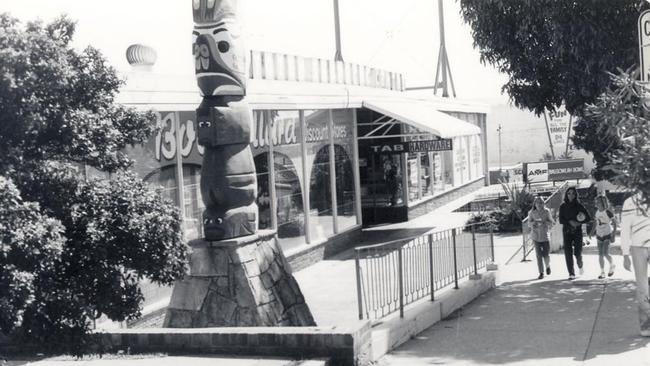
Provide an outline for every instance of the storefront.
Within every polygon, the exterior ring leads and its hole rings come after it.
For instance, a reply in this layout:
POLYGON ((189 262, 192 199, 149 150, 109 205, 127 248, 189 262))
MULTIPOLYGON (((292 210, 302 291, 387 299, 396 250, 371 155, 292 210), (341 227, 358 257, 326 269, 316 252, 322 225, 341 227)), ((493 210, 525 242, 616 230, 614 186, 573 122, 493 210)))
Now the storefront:
MULTIPOLYGON (((354 65, 294 57, 258 56, 253 54, 247 99, 253 111, 251 147, 256 168, 258 185, 259 229, 276 229, 280 243, 294 269, 302 268, 330 255, 351 247, 358 242, 362 224, 390 221, 377 219, 377 212, 384 210, 392 211, 389 216, 404 220, 425 212, 457 192, 484 185, 481 179, 487 170, 484 152, 485 109, 441 98, 415 99, 403 92, 402 76, 354 65), (371 154, 371 145, 390 143, 419 142, 420 148, 397 154, 371 154), (449 142, 444 149, 438 141, 442 140, 449 142), (388 178, 394 191, 388 190, 388 178)), ((128 81, 118 98, 120 103, 140 109, 155 110, 159 131, 147 144, 129 149, 136 172, 154 187, 162 187, 162 193, 182 207, 186 240, 198 238, 202 231, 201 218, 203 206, 199 187, 203 149, 197 142, 195 111, 200 101, 194 78, 136 72, 128 75, 128 81)))
POLYGON ((484 159, 485 113, 454 112, 444 113, 425 101, 402 100, 398 101, 372 100, 363 103, 364 108, 358 112, 359 154, 360 158, 363 223, 369 225, 390 222, 407 221, 445 203, 467 189, 484 185, 485 169, 484 159))

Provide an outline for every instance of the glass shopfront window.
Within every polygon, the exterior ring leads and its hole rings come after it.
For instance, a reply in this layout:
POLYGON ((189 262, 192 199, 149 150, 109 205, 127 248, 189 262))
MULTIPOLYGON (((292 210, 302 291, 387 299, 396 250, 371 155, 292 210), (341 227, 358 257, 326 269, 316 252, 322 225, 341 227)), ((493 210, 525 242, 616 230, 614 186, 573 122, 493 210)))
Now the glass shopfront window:
POLYGON ((422 195, 422 197, 431 196, 433 193, 432 189, 433 185, 433 179, 431 161, 431 152, 423 152, 419 153, 420 159, 420 184, 422 195))
MULTIPOLYGON (((447 190, 453 188, 455 184, 457 185, 461 183, 455 181, 455 176, 454 171, 455 173, 453 158, 453 151, 444 151, 440 154, 442 155, 443 178, 442 176, 444 190, 447 190)), ((457 147, 454 143, 454 149, 457 147)))
POLYGON ((480 135, 475 135, 470 137, 472 142, 470 151, 471 159, 471 164, 473 175, 473 177, 477 178, 484 175, 483 171, 482 156, 482 147, 481 142, 480 135))
POLYGON ((186 240, 191 240, 200 238, 202 235, 202 214, 205 207, 203 203, 200 188, 201 167, 197 165, 191 165, 185 164, 183 167, 183 182, 185 225, 185 236, 186 240))
POLYGON ((333 125, 334 157, 337 210, 337 215, 336 219, 339 233, 357 224, 356 211, 356 192, 353 169, 359 169, 353 165, 354 147, 354 119, 353 110, 349 109, 344 109, 340 110, 332 110, 333 125))
POLYGON ((298 177, 298 171, 296 166, 290 157, 279 152, 274 151, 273 156, 274 156, 275 180, 274 179, 277 201, 277 233, 280 243, 284 249, 288 249, 296 247, 306 243, 305 238, 305 215, 303 201, 303 194, 300 181, 298 177))
POLYGON ((408 199, 410 203, 419 199, 419 187, 418 183, 420 178, 418 174, 418 167, 419 161, 417 153, 408 153, 407 158, 408 180, 408 199))
POLYGON ((301 179, 302 161, 300 146, 300 127, 299 115, 297 111, 255 111, 253 124, 251 132, 252 136, 251 148, 253 152, 256 169, 258 187, 257 202, 259 209, 259 229, 272 229, 275 219, 278 238, 281 245, 285 250, 300 246, 306 243, 305 232, 305 217, 301 179), (273 165, 269 165, 271 152, 273 157, 273 165), (271 202, 274 195, 275 203, 271 202))
POLYGON ((306 130, 306 151, 307 161, 312 162, 310 167, 308 164, 309 180, 309 189, 310 209, 309 216, 311 239, 312 242, 321 240, 326 238, 334 233, 333 218, 331 181, 330 176, 330 161, 329 126, 330 110, 317 110, 315 111, 305 111, 304 114, 306 130))
POLYGON ((433 178, 433 189, 435 193, 445 190, 444 172, 443 167, 443 152, 432 152, 433 174, 432 172, 433 178))

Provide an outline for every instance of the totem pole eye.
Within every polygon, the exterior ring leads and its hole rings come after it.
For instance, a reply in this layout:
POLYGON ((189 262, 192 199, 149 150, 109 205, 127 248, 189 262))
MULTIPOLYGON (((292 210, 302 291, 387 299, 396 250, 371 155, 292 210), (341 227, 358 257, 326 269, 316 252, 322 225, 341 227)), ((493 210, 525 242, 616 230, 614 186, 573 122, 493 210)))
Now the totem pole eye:
POLYGON ((225 53, 229 51, 230 46, 228 42, 226 41, 219 41, 218 44, 218 48, 221 53, 225 53))
POLYGON ((217 218, 216 221, 217 224, 221 224, 223 223, 223 219, 221 218, 217 218))

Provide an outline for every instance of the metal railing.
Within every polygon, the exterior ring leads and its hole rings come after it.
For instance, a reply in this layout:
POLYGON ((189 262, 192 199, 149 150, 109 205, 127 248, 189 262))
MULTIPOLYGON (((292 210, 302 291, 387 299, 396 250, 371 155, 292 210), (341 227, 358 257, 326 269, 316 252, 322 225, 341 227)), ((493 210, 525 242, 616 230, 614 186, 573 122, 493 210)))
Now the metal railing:
POLYGON ((483 222, 441 231, 431 231, 416 237, 356 248, 356 276, 359 319, 378 319, 399 310, 401 318, 404 314, 404 307, 420 299, 427 297, 434 301, 436 291, 453 284, 457 290, 459 280, 472 274, 477 275, 478 271, 494 261, 494 242, 491 222, 483 222))
POLYGON ((288 81, 294 81, 351 85, 381 88, 398 91, 404 91, 404 78, 401 73, 391 72, 362 65, 326 59, 314 58, 270 52, 251 50, 249 75, 250 79, 288 81))

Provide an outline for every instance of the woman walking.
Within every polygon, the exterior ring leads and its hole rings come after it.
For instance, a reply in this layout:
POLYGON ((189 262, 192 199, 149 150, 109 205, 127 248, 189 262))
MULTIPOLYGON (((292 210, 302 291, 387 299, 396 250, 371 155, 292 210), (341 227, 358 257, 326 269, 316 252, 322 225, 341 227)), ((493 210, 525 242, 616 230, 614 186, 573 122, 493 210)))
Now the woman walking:
POLYGON ((569 187, 565 193, 564 200, 560 207, 559 217, 559 221, 563 226, 563 241, 565 258, 567 269, 569 273, 569 280, 575 279, 573 256, 575 256, 577 265, 579 269, 580 275, 584 274, 582 255, 583 237, 581 225, 591 220, 590 215, 582 204, 581 205, 578 199, 576 187, 569 187))
POLYGON ((553 224, 553 220, 549 209, 545 207, 545 203, 541 197, 537 196, 534 201, 532 209, 528 212, 528 224, 531 230, 531 238, 534 242, 539 274, 538 279, 542 279, 544 276, 544 268, 546 271, 547 276, 551 274, 549 249, 550 249, 548 233, 553 224))
POLYGON ((613 212, 609 209, 607 199, 605 196, 598 196, 595 200, 597 210, 595 214, 595 221, 590 236, 595 232, 596 233, 600 266, 601 272, 598 278, 603 280, 605 277, 604 262, 606 258, 610 266, 607 275, 610 277, 614 275, 615 266, 609 253, 609 245, 614 242, 617 222, 613 212))
POLYGON ((638 309, 640 328, 640 334, 647 337, 650 336, 650 304, 648 280, 648 264, 650 260, 650 207, 643 207, 640 201, 642 195, 638 194, 629 198, 624 202, 623 209, 623 214, 621 226, 621 248, 624 259, 624 268, 630 272, 631 267, 630 254, 633 263, 636 282, 636 298, 638 305, 638 309))

